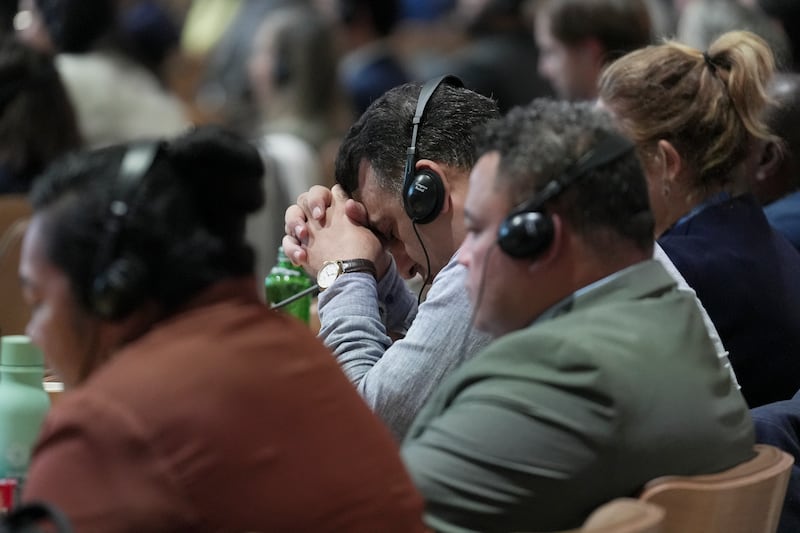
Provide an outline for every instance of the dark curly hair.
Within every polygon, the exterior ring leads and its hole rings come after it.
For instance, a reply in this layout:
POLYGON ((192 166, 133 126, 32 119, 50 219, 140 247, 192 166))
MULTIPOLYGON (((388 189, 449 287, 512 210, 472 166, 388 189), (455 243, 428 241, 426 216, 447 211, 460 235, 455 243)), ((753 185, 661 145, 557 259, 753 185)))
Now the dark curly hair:
MULTIPOLYGON (((520 205, 540 191, 551 181, 560 177, 572 165, 603 138, 615 131, 607 114, 588 103, 574 103, 544 99, 537 99, 527 106, 514 108, 503 118, 490 122, 478 130, 476 141, 476 156, 497 151, 500 156, 497 184, 508 188, 512 205, 520 205)), ((642 250, 652 249, 654 220, 650 211, 646 181, 636 153, 632 150, 626 155, 590 171, 567 188, 557 197, 545 205, 546 210, 559 213, 579 233, 588 237, 587 242, 599 251, 607 251, 621 238, 629 241, 642 250)))
MULTIPOLYGON (((262 185, 263 165, 257 149, 233 134, 214 127, 203 127, 162 145, 156 158, 129 198, 122 198, 130 207, 116 238, 113 256, 131 255, 146 264, 146 282, 138 301, 153 300, 169 313, 211 283, 225 278, 252 274, 254 254, 244 239, 245 217, 259 208, 264 202, 262 185)), ((120 194, 119 177, 121 163, 128 149, 126 144, 93 151, 71 154, 54 164, 38 178, 30 197, 36 214, 43 215, 46 254, 50 262, 65 272, 78 299, 88 311, 92 310, 90 294, 97 272, 108 265, 97 265, 98 251, 107 245, 112 217, 110 207, 120 194)))

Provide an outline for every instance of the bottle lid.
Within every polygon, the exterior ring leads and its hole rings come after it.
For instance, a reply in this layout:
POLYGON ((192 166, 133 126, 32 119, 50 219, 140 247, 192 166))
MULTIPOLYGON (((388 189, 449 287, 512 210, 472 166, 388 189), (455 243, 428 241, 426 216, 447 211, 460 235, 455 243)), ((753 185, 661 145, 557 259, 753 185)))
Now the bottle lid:
POLYGON ((30 341, 30 338, 24 335, 9 335, 0 337, 0 364, 10 366, 43 366, 44 362, 44 358, 41 350, 30 341))
POLYGON ((288 256, 286 255, 284 250, 282 246, 279 246, 277 252, 277 261, 279 262, 284 261, 288 261, 288 256))

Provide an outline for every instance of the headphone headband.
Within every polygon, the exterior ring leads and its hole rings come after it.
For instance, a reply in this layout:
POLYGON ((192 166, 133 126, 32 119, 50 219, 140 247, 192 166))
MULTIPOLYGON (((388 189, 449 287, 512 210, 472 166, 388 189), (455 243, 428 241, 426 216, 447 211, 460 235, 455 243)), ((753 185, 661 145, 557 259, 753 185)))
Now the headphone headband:
POLYGON ((515 258, 535 259, 551 244, 554 234, 554 225, 551 217, 542 211, 543 206, 592 170, 612 162, 633 150, 635 146, 630 141, 616 134, 605 134, 596 145, 581 156, 558 177, 548 182, 539 193, 516 208, 505 218, 498 229, 498 245, 508 255, 515 258))
POLYGON ((433 95, 440 85, 445 84, 457 87, 463 87, 463 83, 458 77, 451 75, 444 75, 427 81, 422 87, 417 102, 416 109, 412 121, 412 130, 411 141, 406 153, 406 161, 404 175, 407 181, 409 176, 413 175, 414 166, 416 161, 416 143, 420 124, 426 110, 428 103, 433 95))
POLYGON ((519 206, 513 213, 539 210, 548 202, 560 194, 580 178, 586 175, 592 170, 610 163, 621 157, 634 149, 634 144, 626 138, 616 134, 607 134, 594 146, 586 152, 563 172, 559 177, 548 182, 539 193, 519 206))
POLYGON ((113 204, 128 203, 133 191, 140 183, 145 174, 149 171, 158 153, 161 146, 161 142, 147 141, 143 141, 131 145, 127 148, 119 168, 116 186, 117 192, 110 205, 113 213, 113 204))
POLYGON ((402 192, 405 211, 413 222, 423 224, 434 220, 441 210, 444 198, 444 190, 440 176, 429 170, 424 170, 419 173, 415 173, 416 161, 416 146, 420 125, 430 100, 440 85, 445 84, 455 87, 463 87, 463 83, 458 77, 451 75, 445 75, 428 81, 421 87, 412 121, 411 141, 406 153, 406 159, 404 167, 402 192))
POLYGON ((119 242, 125 227, 125 221, 142 197, 136 190, 140 186, 156 159, 163 145, 161 141, 143 141, 129 145, 121 161, 109 206, 109 217, 106 223, 106 234, 99 244, 94 264, 94 278, 91 290, 90 303, 95 313, 103 318, 116 319, 125 316, 133 307, 141 295, 143 282, 146 278, 146 268, 141 260, 133 260, 127 257, 118 257, 119 242))

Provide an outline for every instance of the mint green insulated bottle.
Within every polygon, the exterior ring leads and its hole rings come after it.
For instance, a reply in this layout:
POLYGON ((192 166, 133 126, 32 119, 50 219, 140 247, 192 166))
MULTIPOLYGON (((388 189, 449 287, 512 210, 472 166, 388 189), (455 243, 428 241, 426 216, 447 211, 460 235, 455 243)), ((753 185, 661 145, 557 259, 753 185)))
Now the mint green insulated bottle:
POLYGON ((18 490, 22 487, 28 468, 31 451, 39 435, 43 421, 50 405, 49 398, 43 387, 44 364, 42 352, 33 345, 27 336, 20 335, 0 336, 0 478, 10 478, 18 480, 18 490))

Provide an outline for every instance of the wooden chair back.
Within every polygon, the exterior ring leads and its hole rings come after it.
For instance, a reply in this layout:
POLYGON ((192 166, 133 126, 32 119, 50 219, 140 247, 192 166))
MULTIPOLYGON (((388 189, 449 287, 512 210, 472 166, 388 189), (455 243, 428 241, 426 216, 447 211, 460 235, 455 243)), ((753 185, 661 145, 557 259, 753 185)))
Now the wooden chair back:
POLYGON ((755 447, 756 456, 751 460, 719 473, 709 475, 687 476, 667 476, 656 478, 645 485, 640 499, 658 505, 666 511, 663 533, 774 533, 777 527, 793 461, 792 456, 773 446, 758 443, 755 447))
POLYGON ((21 287, 19 282, 18 269, 22 239, 29 219, 32 213, 32 209, 25 195, 0 195, 0 335, 19 334, 24 334, 29 317, 29 310, 23 299, 21 287))
POLYGON ((665 514, 664 510, 658 506, 644 501, 631 498, 618 498, 601 506, 590 515, 584 524, 577 532, 582 533, 662 533, 665 514))
POLYGON ((632 498, 621 497, 603 504, 592 512, 580 528, 560 531, 552 533, 663 533, 664 510, 654 504, 632 498))

